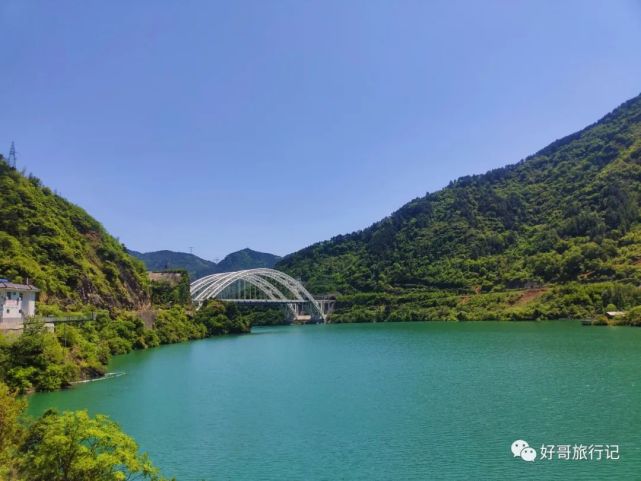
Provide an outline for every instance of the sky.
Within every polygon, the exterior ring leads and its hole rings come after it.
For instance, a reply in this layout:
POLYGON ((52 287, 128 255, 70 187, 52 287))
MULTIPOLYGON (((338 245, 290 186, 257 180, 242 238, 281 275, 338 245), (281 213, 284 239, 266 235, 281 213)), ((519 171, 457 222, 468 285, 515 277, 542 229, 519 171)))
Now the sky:
POLYGON ((7 153, 15 140, 19 165, 92 215, 131 249, 143 251, 166 249, 190 252, 211 260, 245 247, 283 255, 333 236, 367 227, 412 199, 444 187, 450 180, 519 161, 551 142, 592 123, 624 101, 641 93, 641 0, 426 1, 396 0, 124 1, 0 0, 0 152, 7 153))

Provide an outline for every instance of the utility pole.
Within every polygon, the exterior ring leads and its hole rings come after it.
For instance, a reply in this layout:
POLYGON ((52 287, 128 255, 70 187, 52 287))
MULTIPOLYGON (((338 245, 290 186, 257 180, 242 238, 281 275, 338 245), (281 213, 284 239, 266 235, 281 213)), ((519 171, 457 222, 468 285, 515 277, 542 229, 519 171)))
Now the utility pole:
POLYGON ((16 166, 16 156, 15 143, 12 141, 9 153, 8 159, 7 159, 10 166, 15 168, 16 166))
POLYGON ((193 254, 193 246, 190 246, 189 248, 190 254, 194 255, 193 254))

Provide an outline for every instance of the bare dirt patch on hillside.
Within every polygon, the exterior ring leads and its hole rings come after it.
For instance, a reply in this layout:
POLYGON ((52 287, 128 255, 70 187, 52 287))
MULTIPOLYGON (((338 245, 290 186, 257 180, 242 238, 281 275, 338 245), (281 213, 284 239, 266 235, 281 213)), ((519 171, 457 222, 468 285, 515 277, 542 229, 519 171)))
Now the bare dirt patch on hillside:
POLYGON ((523 291, 519 297, 513 302, 513 305, 523 305, 528 303, 538 298, 544 294, 547 290, 547 288, 533 288, 535 289, 530 289, 523 291))

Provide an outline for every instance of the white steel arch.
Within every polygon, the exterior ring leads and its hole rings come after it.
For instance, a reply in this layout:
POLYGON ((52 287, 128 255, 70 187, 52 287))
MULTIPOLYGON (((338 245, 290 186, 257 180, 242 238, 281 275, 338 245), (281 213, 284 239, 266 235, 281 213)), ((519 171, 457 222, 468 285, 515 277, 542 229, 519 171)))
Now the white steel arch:
MULTIPOLYGON (((207 299, 218 298, 235 283, 243 282, 253 286, 271 301, 290 305, 291 310, 296 302, 309 304, 316 313, 325 321, 326 316, 321 305, 305 288, 301 283, 283 272, 266 268, 257 268, 232 272, 214 274, 200 278, 191 283, 190 288, 192 300, 199 305, 207 299)), ((233 302, 235 299, 227 299, 233 302)))

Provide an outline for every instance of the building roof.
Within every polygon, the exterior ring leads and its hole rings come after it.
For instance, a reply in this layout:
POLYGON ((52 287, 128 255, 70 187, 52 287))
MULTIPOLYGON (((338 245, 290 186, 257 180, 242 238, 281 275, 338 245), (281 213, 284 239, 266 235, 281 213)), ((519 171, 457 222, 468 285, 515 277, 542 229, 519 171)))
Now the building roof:
POLYGON ((24 291, 38 292, 40 290, 33 285, 23 284, 18 284, 10 282, 0 282, 0 290, 24 291))

